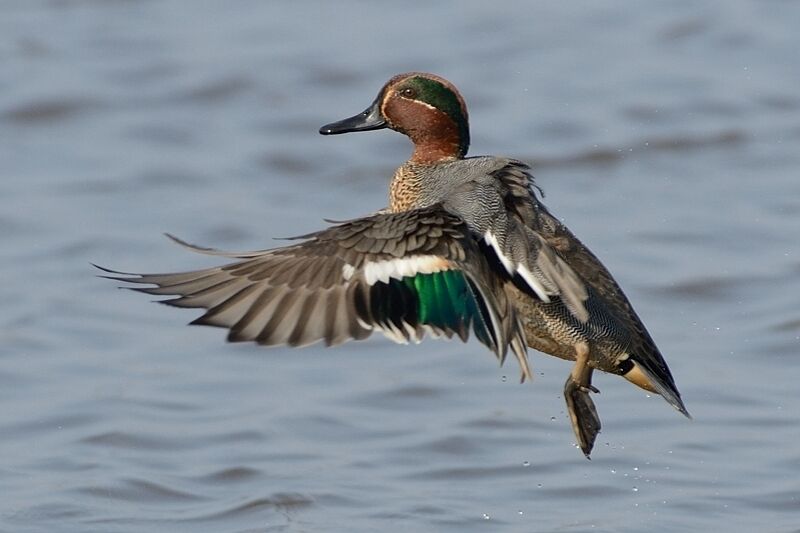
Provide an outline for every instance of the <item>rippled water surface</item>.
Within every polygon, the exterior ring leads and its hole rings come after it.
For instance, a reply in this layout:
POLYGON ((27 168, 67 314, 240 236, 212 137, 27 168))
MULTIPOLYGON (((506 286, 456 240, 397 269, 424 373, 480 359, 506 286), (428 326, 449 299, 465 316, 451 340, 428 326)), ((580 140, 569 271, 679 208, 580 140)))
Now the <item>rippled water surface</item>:
POLYGON ((0 6, 0 401, 0 530, 18 532, 239 531, 800 531, 800 174, 800 3, 787 1, 561 2, 442 2, 343 2, 6 0, 0 6), (605 426, 590 462, 576 449, 560 395, 569 364, 532 352, 536 380, 521 387, 512 364, 500 369, 480 344, 432 342, 408 348, 378 338, 334 348, 268 349, 226 344, 221 330, 183 326, 197 314, 161 306, 95 277, 89 261, 131 271, 179 270, 214 265, 213 259, 189 254, 160 237, 165 230, 202 244, 232 249, 273 247, 272 238, 299 234, 385 206, 388 176, 409 153, 408 141, 391 131, 326 138, 315 133, 320 125, 364 109, 390 74, 409 70, 434 71, 456 82, 470 105, 474 153, 509 154, 531 162, 548 204, 603 259, 629 294, 671 366, 694 421, 613 376, 597 376, 597 405, 605 426))

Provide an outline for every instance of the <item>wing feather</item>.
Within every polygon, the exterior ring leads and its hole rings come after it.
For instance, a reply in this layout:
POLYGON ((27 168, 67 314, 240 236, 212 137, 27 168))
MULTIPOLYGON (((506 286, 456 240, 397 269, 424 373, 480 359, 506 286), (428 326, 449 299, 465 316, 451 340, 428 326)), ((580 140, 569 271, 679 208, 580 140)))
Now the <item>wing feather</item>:
POLYGON ((229 328, 229 342, 253 341, 265 345, 302 346, 322 341, 331 346, 352 339, 364 339, 375 330, 398 342, 419 342, 426 333, 467 340, 470 330, 502 360, 510 347, 520 359, 524 378, 529 377, 523 344, 518 343, 521 333, 514 309, 500 287, 502 281, 482 253, 475 236, 461 219, 436 206, 402 213, 383 213, 347 222, 307 236, 304 241, 281 248, 252 252, 228 253, 189 244, 170 235, 173 240, 193 251, 241 260, 219 267, 176 274, 131 274, 109 271, 111 278, 132 284, 132 289, 156 295, 178 296, 163 302, 178 307, 203 308, 206 312, 191 323, 229 328))

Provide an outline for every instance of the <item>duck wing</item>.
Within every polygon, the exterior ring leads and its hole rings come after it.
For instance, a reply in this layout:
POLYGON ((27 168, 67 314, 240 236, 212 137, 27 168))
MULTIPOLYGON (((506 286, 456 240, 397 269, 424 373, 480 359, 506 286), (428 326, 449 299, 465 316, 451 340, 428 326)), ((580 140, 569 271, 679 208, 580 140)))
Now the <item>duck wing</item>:
POLYGON ((222 266, 189 272, 158 274, 132 274, 103 269, 111 279, 137 285, 131 289, 154 295, 177 296, 161 302, 176 307, 205 309, 205 313, 190 323, 228 328, 230 342, 252 341, 264 345, 304 346, 319 341, 332 346, 350 339, 364 339, 376 330, 399 343, 420 342, 426 332, 435 336, 468 338, 470 329, 502 362, 510 346, 521 366, 523 380, 530 377, 523 333, 513 307, 502 289, 502 281, 480 248, 475 237, 463 220, 438 206, 398 213, 381 213, 339 224, 298 238, 301 242, 285 247, 251 252, 229 253, 196 246, 174 239, 194 251, 238 260, 222 266))

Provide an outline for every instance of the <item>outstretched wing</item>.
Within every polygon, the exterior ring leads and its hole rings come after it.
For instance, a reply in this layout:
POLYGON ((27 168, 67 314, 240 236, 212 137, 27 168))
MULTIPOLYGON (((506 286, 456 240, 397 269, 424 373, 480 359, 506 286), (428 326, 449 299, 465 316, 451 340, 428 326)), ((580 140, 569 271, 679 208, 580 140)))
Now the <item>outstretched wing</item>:
POLYGON ((331 346, 352 339, 363 339, 377 330, 398 343, 419 342, 427 331, 435 336, 468 338, 470 330, 503 361, 509 346, 518 358, 524 378, 529 378, 524 338, 512 305, 501 288, 502 280, 495 274, 470 230, 461 219, 437 206, 400 213, 383 213, 343 223, 303 237, 301 243, 277 249, 231 254, 181 243, 198 252, 237 258, 237 262, 205 270, 168 274, 129 274, 106 270, 114 280, 156 287, 133 287, 138 291, 156 295, 178 296, 162 302, 176 307, 201 308, 207 311, 191 323, 229 328, 228 341, 253 341, 260 344, 300 346, 322 341, 331 346))

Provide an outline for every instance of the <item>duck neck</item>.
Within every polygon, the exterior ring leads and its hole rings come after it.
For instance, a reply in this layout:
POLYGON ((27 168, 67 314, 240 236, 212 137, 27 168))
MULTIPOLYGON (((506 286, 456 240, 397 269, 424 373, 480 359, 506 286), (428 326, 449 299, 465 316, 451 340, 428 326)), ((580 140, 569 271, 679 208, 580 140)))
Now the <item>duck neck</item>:
POLYGON ((430 165, 451 160, 463 158, 464 153, 461 148, 461 145, 457 136, 450 138, 444 138, 440 137, 429 139, 415 140, 414 152, 408 162, 417 165, 430 165))
POLYGON ((463 158, 467 152, 469 141, 464 139, 463 135, 458 126, 452 120, 441 120, 434 124, 426 124, 421 127, 405 132, 414 144, 414 151, 408 163, 419 165, 429 165, 463 158))

